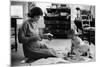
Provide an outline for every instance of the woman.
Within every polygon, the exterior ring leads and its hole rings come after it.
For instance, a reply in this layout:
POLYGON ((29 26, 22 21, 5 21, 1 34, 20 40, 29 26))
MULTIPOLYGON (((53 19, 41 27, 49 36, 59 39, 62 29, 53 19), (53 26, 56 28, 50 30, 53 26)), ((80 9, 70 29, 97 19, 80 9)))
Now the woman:
POLYGON ((25 56, 28 60, 25 62, 30 62, 30 60, 36 60, 40 58, 55 57, 55 51, 51 49, 50 49, 45 45, 43 45, 39 42, 44 38, 48 39, 48 36, 50 35, 44 35, 39 33, 38 26, 38 21, 41 17, 43 14, 42 10, 38 7, 35 7, 31 9, 28 14, 29 19, 24 22, 20 30, 19 29, 18 39, 19 37, 19 42, 22 43, 23 43, 23 51, 25 56))

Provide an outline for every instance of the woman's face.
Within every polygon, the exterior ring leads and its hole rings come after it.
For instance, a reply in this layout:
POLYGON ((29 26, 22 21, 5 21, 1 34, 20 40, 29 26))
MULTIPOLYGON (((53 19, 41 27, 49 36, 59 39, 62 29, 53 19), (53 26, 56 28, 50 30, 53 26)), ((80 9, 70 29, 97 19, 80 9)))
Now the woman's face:
POLYGON ((34 16, 34 18, 31 18, 35 21, 39 21, 39 19, 43 16, 34 16))

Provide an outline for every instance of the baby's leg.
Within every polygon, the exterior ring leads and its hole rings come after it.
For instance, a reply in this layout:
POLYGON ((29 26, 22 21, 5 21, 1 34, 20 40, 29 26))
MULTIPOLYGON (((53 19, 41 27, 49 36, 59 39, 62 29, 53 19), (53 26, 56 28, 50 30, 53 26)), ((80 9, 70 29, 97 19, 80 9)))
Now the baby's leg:
POLYGON ((74 49, 73 52, 75 53, 75 57, 74 55, 72 59, 76 60, 80 58, 81 52, 80 54, 79 49, 74 49))

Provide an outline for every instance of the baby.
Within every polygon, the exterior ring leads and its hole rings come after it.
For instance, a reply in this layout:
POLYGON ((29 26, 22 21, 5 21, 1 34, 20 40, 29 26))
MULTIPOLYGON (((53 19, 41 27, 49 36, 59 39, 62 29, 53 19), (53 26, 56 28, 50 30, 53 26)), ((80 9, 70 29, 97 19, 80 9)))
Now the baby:
POLYGON ((74 30, 70 30, 68 33, 68 37, 72 39, 72 43, 71 52, 71 56, 73 54, 72 58, 74 59, 78 59, 82 56, 90 57, 89 56, 89 52, 90 48, 88 42, 81 41, 83 40, 79 37, 78 37, 77 33, 76 35, 74 30))

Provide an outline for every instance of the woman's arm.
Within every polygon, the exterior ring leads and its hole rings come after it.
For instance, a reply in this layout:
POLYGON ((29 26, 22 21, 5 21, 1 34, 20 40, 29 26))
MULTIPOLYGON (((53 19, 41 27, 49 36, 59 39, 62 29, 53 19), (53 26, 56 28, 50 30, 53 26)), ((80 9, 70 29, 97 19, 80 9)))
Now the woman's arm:
POLYGON ((19 28, 18 38, 20 43, 28 43, 30 41, 34 41, 41 40, 41 37, 38 35, 33 36, 31 37, 27 37, 25 36, 28 26, 27 24, 23 24, 22 28, 20 30, 19 28))
POLYGON ((45 33, 47 34, 40 34, 41 38, 44 39, 52 39, 53 35, 49 33, 45 33))

